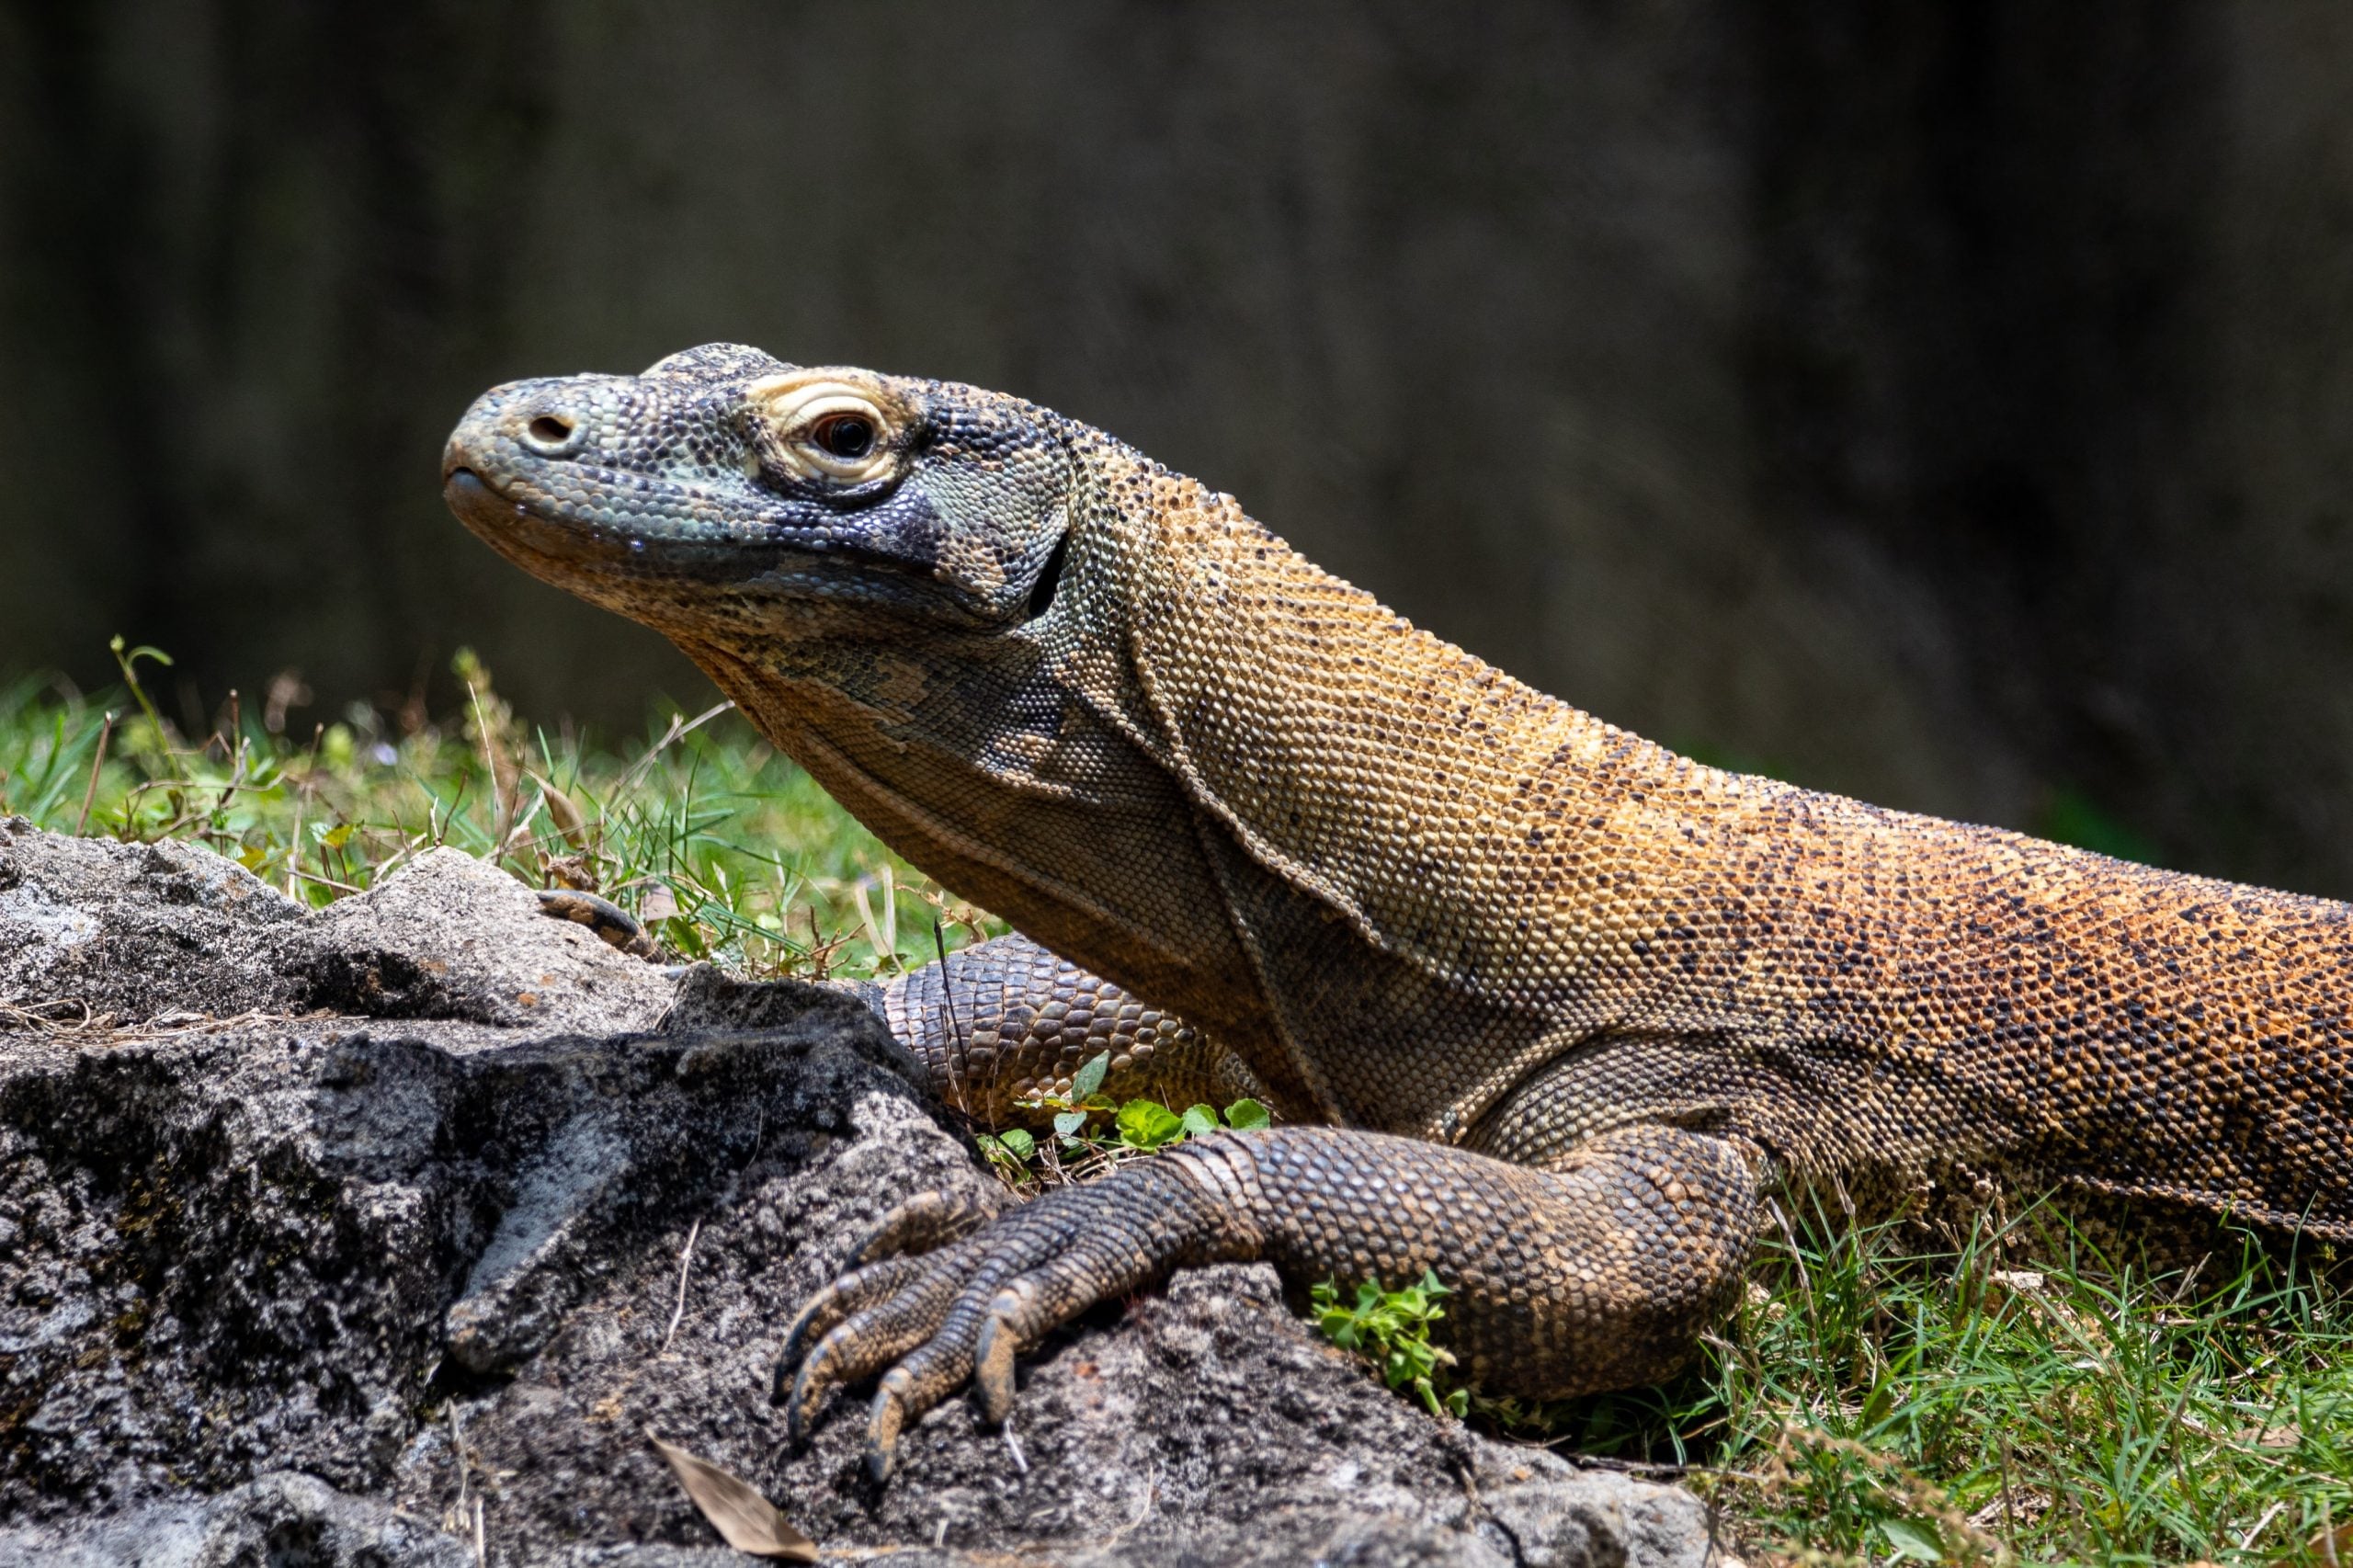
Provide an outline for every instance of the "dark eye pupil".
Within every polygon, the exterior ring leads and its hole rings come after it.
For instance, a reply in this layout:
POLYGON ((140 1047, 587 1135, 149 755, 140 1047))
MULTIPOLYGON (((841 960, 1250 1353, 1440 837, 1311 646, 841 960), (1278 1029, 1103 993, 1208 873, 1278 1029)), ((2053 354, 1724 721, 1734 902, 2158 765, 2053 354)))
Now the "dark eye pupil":
POLYGON ((858 416, 843 416, 824 421, 816 432, 819 443, 830 455, 847 460, 854 460, 868 455, 874 443, 875 432, 870 423, 858 416))

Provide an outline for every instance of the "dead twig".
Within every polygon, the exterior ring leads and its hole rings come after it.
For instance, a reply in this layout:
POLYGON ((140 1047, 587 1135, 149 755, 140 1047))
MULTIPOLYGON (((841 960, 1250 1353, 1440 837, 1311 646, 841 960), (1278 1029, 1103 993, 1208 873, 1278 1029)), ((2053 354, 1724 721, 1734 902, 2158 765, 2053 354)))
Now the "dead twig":
POLYGON ((311 791, 315 788, 316 758, 324 728, 323 723, 315 727, 303 781, 298 782, 290 779, 294 800, 294 812, 288 847, 288 863, 285 891, 290 899, 297 895, 297 878, 301 876, 300 862, 302 851, 301 838, 305 810, 311 791))
POLYGON ((462 1521, 466 1517, 469 1500, 469 1475, 460 1414, 456 1401, 452 1400, 446 1408, 451 1449, 458 1474, 458 1494, 455 1509, 457 1517, 462 1521))
POLYGON ((499 775, 495 736, 479 688, 470 674, 466 682, 493 798, 494 816, 494 839, 503 841, 511 820, 509 801, 499 775))
POLYGON ((110 737, 119 714, 109 710, 104 716, 85 792, 76 822, 74 835, 79 837, 85 832, 93 806, 110 737))
POLYGON ((665 1338, 657 1354, 667 1354, 682 1320, 686 1299, 692 1252, 699 1235, 700 1221, 699 1217, 693 1223, 682 1250, 676 1301, 665 1338))

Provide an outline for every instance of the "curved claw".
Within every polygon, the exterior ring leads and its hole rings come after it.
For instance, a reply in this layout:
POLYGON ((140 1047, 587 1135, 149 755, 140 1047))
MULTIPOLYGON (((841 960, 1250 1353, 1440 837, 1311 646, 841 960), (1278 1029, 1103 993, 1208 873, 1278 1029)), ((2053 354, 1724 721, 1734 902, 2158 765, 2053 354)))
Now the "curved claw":
POLYGON ((870 1408, 868 1445, 865 1457, 869 1476, 877 1485, 886 1481, 894 1464, 896 1446, 907 1415, 902 1391, 908 1378, 903 1369, 895 1369, 884 1378, 870 1408))
POLYGON ((850 1270, 810 1297, 789 1328, 778 1361, 770 1403, 782 1403, 788 1370, 800 1364, 811 1341, 824 1335, 843 1321, 890 1293, 922 1267, 919 1258, 896 1258, 850 1270))
POLYGON ((852 1268, 808 1298, 789 1328, 771 1380, 770 1403, 788 1404, 788 1430, 796 1442, 815 1407, 836 1382, 855 1381, 854 1373, 834 1379, 824 1371, 830 1361, 842 1358, 843 1346, 837 1344, 822 1362, 816 1354, 845 1323, 894 1298, 925 1269, 925 1256, 970 1234, 996 1215, 995 1207, 971 1192, 922 1194, 893 1208, 852 1256, 852 1268), (812 1362, 818 1363, 817 1381, 811 1378, 812 1362))
POLYGON ((1000 1292, 992 1304, 975 1344, 973 1382, 986 1420, 1000 1426, 1011 1415, 1016 1397, 1016 1364, 1018 1352, 1025 1347, 1014 1322, 1022 1306, 1019 1293, 1023 1282, 1000 1292))
POLYGON ((882 1376, 870 1413, 868 1453, 869 1471, 878 1482, 888 1476, 900 1434, 905 1424, 921 1417, 949 1396, 972 1375, 970 1336, 954 1333, 955 1320, 966 1303, 960 1300, 942 1330, 915 1348, 882 1376))
POLYGON ((1017 1357, 1094 1303, 1148 1285, 1178 1262, 1249 1255, 1252 1238, 1225 1230, 1216 1197, 1168 1165, 1154 1171, 1147 1162, 1082 1189, 1065 1189, 1006 1212, 976 1235, 978 1204, 927 1195, 894 1210, 861 1255, 959 1238, 937 1250, 867 1262, 811 1299, 793 1325, 776 1377, 779 1389, 796 1355, 801 1362, 785 1399, 789 1436, 799 1443, 834 1390, 881 1372, 868 1420, 867 1464, 877 1483, 890 1475, 903 1430, 970 1381, 989 1420, 1001 1424, 1014 1408, 1017 1357))
POLYGON ((861 1266, 910 1255, 929 1253, 969 1235, 997 1216, 998 1207, 966 1190, 953 1193, 926 1192, 904 1202, 891 1210, 854 1254, 852 1263, 861 1266))
POLYGON ((933 1254, 923 1259, 907 1260, 906 1282, 882 1294, 882 1299, 849 1313, 822 1335, 802 1360, 786 1407, 788 1437, 800 1442, 832 1390, 860 1381, 930 1341, 961 1282, 961 1274, 940 1266, 944 1255, 933 1254))
MULTIPOLYGON (((803 1359, 793 1381, 786 1410, 788 1439, 797 1445, 804 1440, 819 1409, 835 1389, 856 1381, 913 1343, 920 1343, 918 1334, 860 1346, 856 1334, 859 1319, 867 1315, 859 1312, 827 1333, 803 1359)), ((783 1368, 779 1365, 777 1381, 781 1381, 783 1368)))
POLYGON ((789 1393, 784 1392, 789 1363, 779 1362, 775 1371, 771 1396, 772 1403, 782 1403, 786 1407, 787 1441, 797 1449, 806 1441, 815 1410, 834 1386, 830 1381, 816 1382, 813 1376, 820 1363, 814 1354, 801 1363, 790 1382, 789 1393))

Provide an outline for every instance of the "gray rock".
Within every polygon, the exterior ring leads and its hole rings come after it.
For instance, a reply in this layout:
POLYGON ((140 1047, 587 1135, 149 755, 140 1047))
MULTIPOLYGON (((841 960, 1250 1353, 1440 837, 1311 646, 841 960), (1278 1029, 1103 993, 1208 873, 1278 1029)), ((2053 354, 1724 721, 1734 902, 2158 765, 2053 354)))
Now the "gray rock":
POLYGON ((661 968, 614 950, 583 926, 540 916, 537 896, 514 879, 458 850, 432 849, 374 891, 336 903, 309 918, 300 935, 281 943, 308 1005, 389 1018, 459 1019, 505 1027, 613 1032, 651 1028, 672 1001, 673 985, 661 968))
POLYGON ((472 1545, 429 1521, 401 1513, 381 1503, 340 1493, 311 1475, 276 1471, 212 1498, 157 1502, 85 1519, 63 1528, 0 1528, 0 1566, 39 1563, 53 1568, 390 1568, 396 1564, 432 1568, 475 1568, 472 1545))
POLYGON ((0 990, 27 1017, 112 1015, 119 1027, 0 1031, 0 1562, 405 1564, 471 1562, 476 1508, 490 1562, 679 1564, 733 1562, 644 1441, 649 1430, 740 1473, 826 1545, 881 1550, 881 1562, 1245 1563, 1701 1563, 1711 1549, 1706 1510, 1681 1490, 1594 1472, 1432 1419, 1386 1392, 1290 1315, 1267 1268, 1201 1269, 1122 1309, 1099 1309, 1031 1360, 1009 1438, 956 1400, 911 1428, 887 1488, 862 1481, 860 1401, 844 1401, 801 1453, 789 1450, 767 1386, 789 1314, 894 1202, 927 1187, 995 1188, 873 1016, 849 997, 812 985, 743 985, 705 968, 674 978, 539 914, 528 889, 457 854, 430 854, 365 896, 312 915, 203 849, 76 843, 0 828, 0 990))
POLYGON ((0 1003, 46 1002, 59 1017, 107 1017, 127 1024, 188 1013, 222 1017, 256 1009, 337 1012, 386 1019, 447 1019, 514 1028, 615 1030, 651 1028, 672 1001, 673 986, 663 970, 614 950, 580 925, 539 917, 536 895, 510 877, 453 848, 430 849, 371 892, 312 914, 234 863, 190 843, 130 845, 40 833, 20 818, 0 819, 0 1003))
POLYGON ((0 1002, 63 1002, 91 1012, 135 1021, 186 1008, 226 1014, 290 1004, 293 988, 265 957, 276 938, 301 923, 302 909, 236 864, 200 847, 175 842, 135 846, 40 833, 20 818, 0 818, 0 1002))

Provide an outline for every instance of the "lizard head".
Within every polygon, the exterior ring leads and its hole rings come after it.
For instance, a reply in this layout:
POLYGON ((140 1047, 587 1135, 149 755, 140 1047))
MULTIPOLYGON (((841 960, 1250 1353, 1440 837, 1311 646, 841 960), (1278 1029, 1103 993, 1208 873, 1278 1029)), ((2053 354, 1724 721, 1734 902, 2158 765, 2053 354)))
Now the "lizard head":
POLYGON ((468 528, 529 573, 688 642, 860 640, 918 625, 984 632, 1019 624, 1051 601, 1070 514, 1074 459, 1065 422, 1031 403, 968 387, 840 368, 795 368, 751 347, 717 344, 670 356, 636 377, 587 375, 515 381, 483 393, 451 433, 442 460, 446 501, 468 528))

